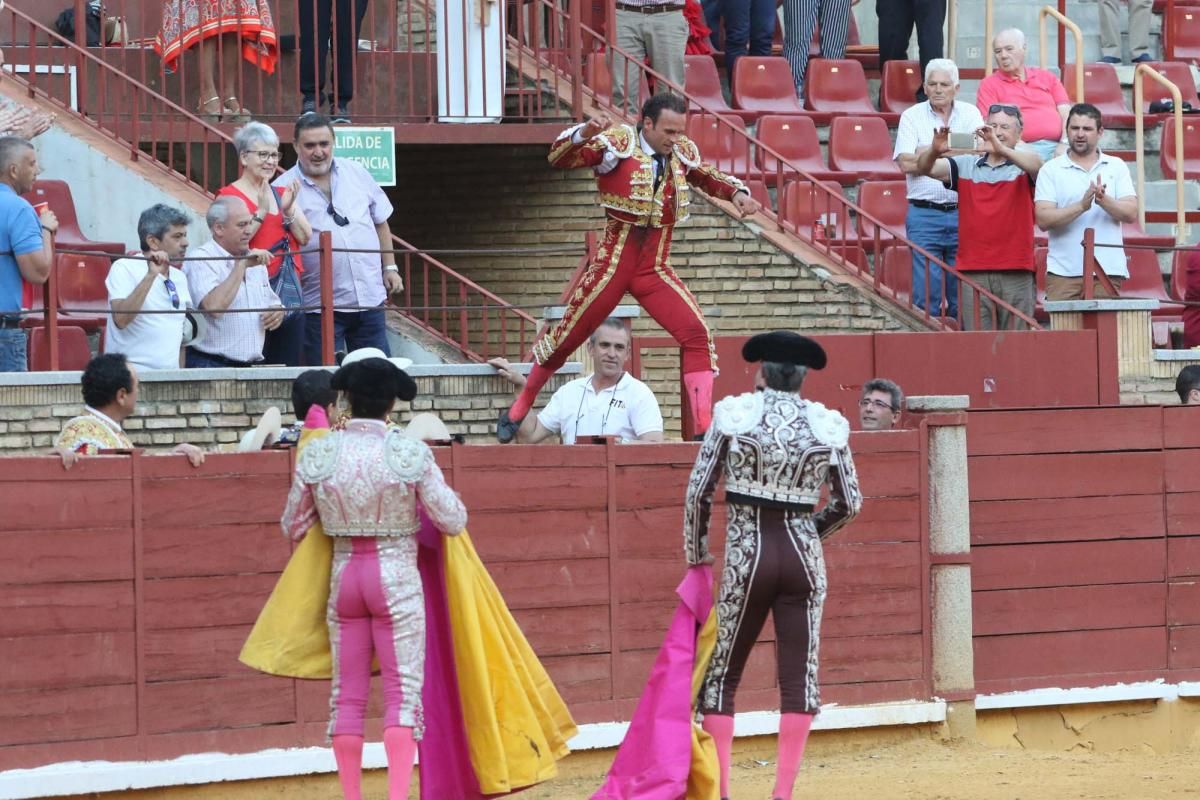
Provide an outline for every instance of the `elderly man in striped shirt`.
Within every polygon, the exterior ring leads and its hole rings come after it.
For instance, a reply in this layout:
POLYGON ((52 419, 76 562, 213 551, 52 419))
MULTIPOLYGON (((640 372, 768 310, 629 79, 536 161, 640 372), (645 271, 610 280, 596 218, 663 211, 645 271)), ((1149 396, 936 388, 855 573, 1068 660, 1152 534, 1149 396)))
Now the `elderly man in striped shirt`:
POLYGON ((199 299, 199 307, 205 314, 208 328, 202 339, 188 348, 184 363, 190 368, 243 367, 262 361, 266 330, 277 329, 284 319, 283 304, 270 285, 266 267, 272 257, 266 250, 249 250, 251 215, 242 199, 231 196, 220 196, 211 205, 205 217, 213 239, 191 252, 190 258, 183 266, 191 296, 199 299))

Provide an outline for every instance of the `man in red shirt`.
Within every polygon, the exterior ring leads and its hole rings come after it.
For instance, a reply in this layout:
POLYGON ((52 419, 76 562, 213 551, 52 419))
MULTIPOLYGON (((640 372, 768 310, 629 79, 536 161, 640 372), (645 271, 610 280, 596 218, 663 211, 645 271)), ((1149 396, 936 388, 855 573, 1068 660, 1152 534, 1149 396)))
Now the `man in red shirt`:
POLYGON ((1063 85, 1054 74, 1046 70, 1026 66, 1026 40, 1022 31, 1015 29, 1007 29, 997 34, 993 41, 997 70, 980 82, 976 97, 977 107, 986 119, 992 107, 1000 103, 1018 107, 1025 120, 1021 139, 1034 148, 1044 162, 1065 150, 1065 121, 1071 105, 1063 85))
MULTIPOLYGON (((1022 114, 1015 106, 995 105, 977 134, 983 145, 983 153, 949 156, 949 129, 938 129, 930 147, 921 153, 916 164, 921 173, 940 180, 958 193, 959 215, 959 245, 956 267, 982 288, 1031 318, 1034 312, 1035 270, 1033 254, 1034 200, 1035 181, 1043 161, 1030 149, 1017 149, 1022 130, 1022 114)), ((1007 330, 1018 322, 1009 310, 980 295, 977 314, 973 288, 965 281, 960 307, 965 328, 1007 330)))

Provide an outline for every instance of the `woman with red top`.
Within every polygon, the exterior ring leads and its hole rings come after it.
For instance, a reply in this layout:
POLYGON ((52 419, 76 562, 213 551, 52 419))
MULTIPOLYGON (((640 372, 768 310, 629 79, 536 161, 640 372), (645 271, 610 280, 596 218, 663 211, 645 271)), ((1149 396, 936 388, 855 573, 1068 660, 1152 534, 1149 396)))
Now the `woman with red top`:
MULTIPOLYGON (((273 190, 270 181, 274 177, 279 159, 279 140, 273 129, 263 123, 250 122, 235 131, 233 139, 242 169, 240 177, 229 185, 219 190, 218 195, 232 195, 243 200, 252 216, 250 247, 272 251, 274 256, 268 267, 268 273, 274 284, 284 259, 283 253, 295 251, 308 244, 312 234, 312 229, 301 208, 294 202, 300 187, 298 181, 282 191, 273 190)), ((268 364, 301 365, 304 335, 304 314, 298 313, 288 317, 279 328, 267 332, 264 347, 264 361, 268 364)), ((296 274, 302 273, 301 258, 297 255, 292 258, 296 274)))

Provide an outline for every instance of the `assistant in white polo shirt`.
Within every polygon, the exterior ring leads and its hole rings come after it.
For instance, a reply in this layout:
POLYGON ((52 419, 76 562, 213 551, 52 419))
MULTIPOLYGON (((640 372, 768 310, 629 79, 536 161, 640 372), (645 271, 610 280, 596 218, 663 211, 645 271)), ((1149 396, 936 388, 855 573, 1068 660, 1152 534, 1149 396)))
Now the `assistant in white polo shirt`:
POLYGON ((185 314, 142 312, 166 312, 194 308, 185 274, 172 264, 180 261, 186 253, 188 216, 179 209, 163 204, 157 204, 143 211, 138 222, 138 236, 144 259, 125 258, 111 264, 106 283, 111 312, 106 326, 105 351, 124 354, 128 362, 139 370, 158 369, 179 369, 182 365, 182 345, 185 314))
MULTIPOLYGON (((1127 164, 1121 159, 1101 153, 1098 143, 1103 132, 1100 110, 1089 104, 1077 104, 1070 109, 1066 124, 1068 151, 1046 162, 1038 174, 1035 191, 1035 213, 1038 226, 1048 232, 1049 245, 1045 288, 1047 301, 1082 299, 1083 249, 1082 243, 1086 228, 1095 228, 1095 243, 1119 246, 1095 248, 1096 259, 1119 293, 1121 283, 1129 276, 1120 225, 1137 219, 1137 198, 1127 164)), ((1109 296, 1102 283, 1095 281, 1095 297, 1109 296)))
MULTIPOLYGON (((527 415, 517 434, 516 442, 537 444, 557 435, 564 444, 573 444, 580 436, 615 436, 625 442, 663 442, 663 419, 656 399, 649 388, 626 371, 631 354, 630 335, 621 319, 609 317, 590 336, 586 346, 595 368, 593 375, 571 381, 559 388, 541 412, 527 415)), ((488 362, 520 390, 525 385, 525 376, 517 371, 502 357, 488 362)))

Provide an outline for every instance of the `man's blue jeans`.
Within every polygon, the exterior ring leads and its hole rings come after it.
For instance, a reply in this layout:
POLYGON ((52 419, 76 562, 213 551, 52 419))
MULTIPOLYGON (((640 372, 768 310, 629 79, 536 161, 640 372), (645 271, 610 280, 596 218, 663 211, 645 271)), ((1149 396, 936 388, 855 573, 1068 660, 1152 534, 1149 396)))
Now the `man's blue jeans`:
MULTIPOLYGON (((390 349, 388 344, 385 312, 381 309, 357 312, 334 312, 334 350, 348 352, 365 347, 375 347, 390 355, 390 349)), ((321 313, 305 313, 305 361, 308 366, 321 366, 321 313)))
POLYGON ((27 338, 24 330, 17 328, 0 329, 0 372, 27 372, 27 338))
POLYGON ((771 56, 773 37, 778 18, 775 0, 721 0, 721 12, 725 27, 724 52, 726 66, 731 82, 736 59, 747 54, 753 56, 771 56))
MULTIPOLYGON (((921 208, 909 205, 906 218, 906 234, 910 240, 950 266, 954 266, 958 244, 958 212, 921 208)), ((948 309, 944 312, 940 311, 943 298, 943 270, 936 264, 927 264, 927 258, 914 250, 912 254, 912 303, 921 310, 926 308, 926 277, 928 265, 929 295, 929 313, 934 316, 944 315, 958 318, 958 279, 951 274, 945 273, 945 299, 948 309)))

